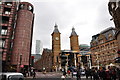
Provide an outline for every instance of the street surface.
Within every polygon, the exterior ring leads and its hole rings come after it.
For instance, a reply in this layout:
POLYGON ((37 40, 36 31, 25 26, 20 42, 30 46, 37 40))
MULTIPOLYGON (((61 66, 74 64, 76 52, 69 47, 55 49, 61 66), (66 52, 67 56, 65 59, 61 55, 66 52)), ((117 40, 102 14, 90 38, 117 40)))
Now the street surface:
MULTIPOLYGON (((61 77, 63 73, 59 72, 48 72, 45 74, 44 74, 41 72, 36 72, 36 77, 33 79, 33 77, 27 77, 25 80, 63 80, 62 78, 61 77)), ((67 79, 63 79, 66 80, 77 80, 77 79, 74 75, 73 79, 71 75, 70 75, 65 78, 67 79)), ((84 75, 83 77, 82 75, 81 80, 89 80, 91 79, 86 79, 84 75)))

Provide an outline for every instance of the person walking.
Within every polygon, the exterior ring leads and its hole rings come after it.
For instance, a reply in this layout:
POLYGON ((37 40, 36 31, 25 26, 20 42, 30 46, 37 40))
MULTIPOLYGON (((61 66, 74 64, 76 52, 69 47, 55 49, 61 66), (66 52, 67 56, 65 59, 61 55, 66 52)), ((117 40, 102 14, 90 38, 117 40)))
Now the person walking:
POLYGON ((33 71, 33 78, 37 77, 36 76, 36 73, 34 69, 33 71))
POLYGON ((85 70, 85 71, 86 78, 87 80, 90 75, 90 69, 88 68, 86 69, 85 70))
POLYGON ((77 74, 76 77, 77 75, 77 80, 81 80, 81 69, 77 69, 77 74))
POLYGON ((111 80, 110 72, 108 68, 106 71, 106 80, 111 80))
POLYGON ((116 69, 117 73, 116 71, 117 79, 120 80, 120 68, 118 68, 116 69))
POLYGON ((104 70, 101 66, 99 70, 100 71, 98 71, 100 79, 101 80, 106 80, 106 75, 105 68, 104 70))
POLYGON ((99 77, 98 70, 99 69, 95 68, 93 74, 93 79, 95 80, 99 80, 99 77))
POLYGON ((117 73, 115 69, 112 69, 112 80, 116 80, 116 73, 117 73))

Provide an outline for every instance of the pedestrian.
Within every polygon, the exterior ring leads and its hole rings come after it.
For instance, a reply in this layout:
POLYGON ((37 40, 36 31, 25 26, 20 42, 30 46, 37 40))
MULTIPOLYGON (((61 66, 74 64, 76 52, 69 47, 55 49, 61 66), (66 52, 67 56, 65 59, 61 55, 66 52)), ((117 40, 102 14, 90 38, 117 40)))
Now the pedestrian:
POLYGON ((99 69, 95 68, 93 74, 93 79, 95 80, 99 80, 99 77, 98 70, 99 69))
POLYGON ((112 69, 112 80, 116 80, 116 70, 114 69, 112 69))
POLYGON ((64 70, 63 75, 66 76, 66 71, 65 72, 64 70))
POLYGON ((116 69, 117 73, 116 71, 117 79, 120 80, 120 68, 118 68, 116 69))
POLYGON ((110 72, 108 68, 106 71, 106 80, 111 80, 110 72))
POLYGON ((33 71, 33 78, 37 77, 36 76, 36 73, 34 69, 33 71))
POLYGON ((86 69, 85 70, 85 71, 86 78, 87 80, 90 75, 90 69, 88 68, 86 69))
POLYGON ((101 66, 99 70, 100 71, 98 71, 100 79, 101 80, 106 80, 106 75, 105 68, 104 70, 101 66))
POLYGON ((68 70, 67 73, 70 77, 70 70, 68 70))
POLYGON ((77 69, 77 74, 76 77, 77 75, 77 80, 81 80, 81 69, 77 69))
POLYGON ((93 68, 91 69, 90 70, 90 79, 92 80, 93 78, 93 74, 94 70, 92 70, 95 68, 93 68))

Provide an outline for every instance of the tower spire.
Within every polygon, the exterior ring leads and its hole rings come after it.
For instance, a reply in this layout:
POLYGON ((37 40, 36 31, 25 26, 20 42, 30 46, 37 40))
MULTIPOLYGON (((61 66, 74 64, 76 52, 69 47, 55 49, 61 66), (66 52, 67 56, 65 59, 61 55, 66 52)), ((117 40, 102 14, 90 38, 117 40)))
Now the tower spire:
POLYGON ((72 30, 71 37, 72 35, 77 36, 77 32, 76 34, 75 29, 73 26, 72 30))
POLYGON ((58 25, 55 23, 54 29, 53 33, 60 33, 58 29, 58 25))

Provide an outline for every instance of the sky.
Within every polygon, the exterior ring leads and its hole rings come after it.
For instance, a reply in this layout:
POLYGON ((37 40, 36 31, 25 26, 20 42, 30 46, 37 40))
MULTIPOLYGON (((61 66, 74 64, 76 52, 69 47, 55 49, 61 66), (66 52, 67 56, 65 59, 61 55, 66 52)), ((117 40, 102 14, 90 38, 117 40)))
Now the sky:
POLYGON ((110 27, 114 27, 114 22, 109 20, 113 17, 111 17, 108 10, 108 4, 109 0, 22 0, 20 1, 30 2, 34 7, 35 20, 34 21, 33 39, 32 54, 36 53, 35 52, 35 41, 37 40, 41 40, 42 46, 43 48, 47 48, 51 49, 52 47, 52 37, 51 35, 54 29, 55 22, 58 26, 58 28, 61 34, 61 48, 62 50, 67 49, 65 50, 70 50, 70 40, 69 38, 72 31, 73 26, 74 27, 76 32, 79 36, 79 44, 86 44, 90 45, 90 41, 92 40, 92 36, 99 33, 103 30, 110 27))

